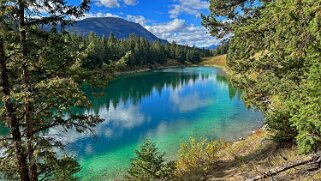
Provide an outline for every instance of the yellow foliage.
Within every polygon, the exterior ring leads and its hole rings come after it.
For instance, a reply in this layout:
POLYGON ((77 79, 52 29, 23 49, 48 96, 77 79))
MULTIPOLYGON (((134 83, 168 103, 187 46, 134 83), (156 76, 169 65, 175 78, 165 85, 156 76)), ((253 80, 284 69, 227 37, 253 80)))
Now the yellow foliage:
POLYGON ((251 72, 248 76, 249 79, 251 80, 256 81, 259 74, 258 72, 251 72))
POLYGON ((205 172, 211 164, 215 162, 218 158, 218 153, 224 146, 225 145, 223 141, 209 141, 206 139, 196 140, 195 138, 191 138, 188 142, 183 142, 180 146, 177 163, 177 175, 182 175, 185 173, 195 171, 195 170, 201 168, 198 166, 202 165, 201 170, 202 168, 205 172))

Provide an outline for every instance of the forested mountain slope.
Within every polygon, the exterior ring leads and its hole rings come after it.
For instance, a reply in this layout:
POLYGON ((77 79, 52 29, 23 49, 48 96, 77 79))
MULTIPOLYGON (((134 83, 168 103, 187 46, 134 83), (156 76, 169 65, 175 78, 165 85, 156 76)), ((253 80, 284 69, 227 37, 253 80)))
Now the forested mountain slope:
POLYGON ((140 24, 128 21, 120 18, 112 17, 99 17, 97 18, 89 18, 82 20, 78 21, 74 24, 71 26, 66 27, 66 30, 71 33, 75 33, 82 36, 87 35, 91 32, 94 32, 96 35, 101 36, 109 37, 110 33, 114 34, 115 37, 119 39, 125 39, 129 38, 130 34, 135 34, 136 36, 145 38, 150 41, 155 41, 159 40, 163 43, 167 43, 167 41, 166 40, 162 40, 157 37, 142 26, 140 24))

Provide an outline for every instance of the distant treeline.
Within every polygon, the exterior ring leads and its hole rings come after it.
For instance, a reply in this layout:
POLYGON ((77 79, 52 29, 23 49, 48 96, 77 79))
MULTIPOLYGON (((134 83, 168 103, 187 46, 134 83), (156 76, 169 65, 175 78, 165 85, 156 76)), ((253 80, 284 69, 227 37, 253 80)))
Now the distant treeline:
POLYGON ((159 41, 150 42, 146 39, 142 37, 138 37, 133 34, 127 39, 116 39, 114 35, 111 33, 108 38, 104 36, 100 37, 91 32, 88 36, 83 37, 75 35, 69 35, 73 43, 74 48, 78 49, 86 53, 86 61, 85 66, 90 67, 96 67, 97 65, 101 65, 105 63, 109 64, 110 63, 119 60, 127 54, 130 53, 130 54, 127 58, 126 66, 149 66, 159 64, 163 65, 169 62, 169 61, 179 63, 183 63, 187 61, 192 63, 196 63, 200 61, 202 57, 209 56, 213 53, 209 50, 186 46, 176 44, 175 42, 163 44, 159 41))
MULTIPOLYGON (((169 87, 175 90, 176 89, 185 85, 191 82, 195 83, 198 79, 207 80, 210 78, 208 74, 204 74, 200 75, 193 73, 186 74, 178 72, 172 72, 171 74, 163 73, 162 74, 156 73, 151 73, 147 76, 131 76, 124 78, 118 78, 117 81, 113 81, 109 82, 108 86, 104 87, 91 87, 84 84, 82 87, 82 89, 86 94, 92 103, 90 109, 94 111, 95 113, 99 113, 99 110, 103 107, 109 109, 118 107, 120 103, 121 104, 130 101, 135 105, 140 103, 146 97, 150 96, 156 90, 160 95, 164 87, 169 87), (137 82, 145 82, 142 84, 137 84, 137 82), (99 95, 99 99, 97 99, 97 95, 99 95), (126 90, 121 88, 126 87, 126 90), (157 83, 155 86, 155 81, 157 83)), ((217 74, 215 78, 220 83, 227 84, 229 96, 231 100, 236 96, 241 94, 241 90, 237 89, 229 82, 227 78, 222 75, 217 74)), ((88 110, 82 109, 76 109, 75 113, 79 114, 83 114, 88 110)))
POLYGON ((215 56, 220 55, 227 54, 229 47, 229 41, 223 41, 219 46, 214 49, 212 53, 214 57, 215 56))

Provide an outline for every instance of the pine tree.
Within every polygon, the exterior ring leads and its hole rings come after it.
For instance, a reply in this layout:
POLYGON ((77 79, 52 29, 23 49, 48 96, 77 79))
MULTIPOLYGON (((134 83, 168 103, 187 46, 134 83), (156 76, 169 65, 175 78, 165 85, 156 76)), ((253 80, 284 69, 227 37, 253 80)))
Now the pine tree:
POLYGON ((83 81, 100 84, 105 83, 112 78, 112 73, 116 65, 101 65, 90 68, 84 66, 86 55, 69 42, 75 40, 63 31, 56 30, 58 23, 62 28, 66 25, 72 23, 71 18, 80 16, 89 9, 89 1, 85 0, 78 6, 67 5, 65 1, 44 1, 22 0, 15 1, 5 0, 0 2, 0 45, 1 95, 4 105, 0 109, 1 120, 10 130, 10 134, 0 139, 1 149, 0 168, 1 176, 8 180, 35 181, 39 179, 54 180, 71 180, 75 179, 74 175, 80 168, 77 162, 69 156, 58 156, 56 150, 63 149, 64 144, 60 142, 57 135, 47 135, 48 129, 61 129, 65 131, 72 129, 81 132, 89 130, 102 120, 97 115, 82 115, 74 114, 70 108, 76 106, 84 107, 90 105, 86 96, 79 88, 83 81), (43 31, 42 26, 49 26, 51 31, 43 31), (49 13, 43 13, 44 9, 49 13))
POLYGON ((176 163, 172 162, 165 163, 164 157, 164 153, 162 154, 158 152, 158 149, 155 144, 149 141, 145 141, 143 145, 139 148, 141 149, 135 151, 137 157, 132 159, 131 162, 131 168, 129 169, 127 179, 130 180, 151 181, 149 180, 162 180, 171 178, 173 174, 173 172, 175 168, 175 164, 176 163))
POLYGON ((268 126, 273 135, 276 140, 282 143, 285 141, 296 140, 299 145, 300 150, 305 153, 312 152, 321 149, 320 116, 320 104, 316 87, 320 87, 316 80, 320 78, 318 73, 321 62, 320 53, 320 30, 321 26, 320 21, 320 7, 321 1, 300 0, 286 1, 281 0, 269 1, 269 0, 257 2, 253 1, 233 1, 227 0, 218 2, 218 0, 211 0, 211 13, 208 17, 203 17, 204 24, 211 32, 213 36, 222 37, 233 32, 233 37, 229 40, 228 57, 228 64, 230 68, 242 76, 235 82, 246 88, 245 100, 248 104, 253 105, 262 110, 266 116, 268 126), (254 73, 257 75, 253 80, 250 75, 254 73), (222 15, 225 18, 217 18, 222 15))

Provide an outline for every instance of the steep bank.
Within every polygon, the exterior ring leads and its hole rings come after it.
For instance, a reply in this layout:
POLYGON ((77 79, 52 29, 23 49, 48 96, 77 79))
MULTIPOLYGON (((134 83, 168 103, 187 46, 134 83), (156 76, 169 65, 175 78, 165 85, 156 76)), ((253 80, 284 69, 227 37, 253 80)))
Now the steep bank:
MULTIPOLYGON (((187 173, 177 180, 183 180, 193 177, 198 179, 205 180, 243 180, 257 176, 264 175, 263 173, 273 170, 282 166, 302 160, 304 160, 308 156, 298 154, 296 145, 282 145, 282 148, 271 140, 270 132, 266 128, 262 128, 255 131, 250 135, 244 139, 242 139, 228 143, 217 154, 215 158, 208 163, 204 163, 199 165, 196 172, 187 173)), ((282 172, 273 177, 275 180, 321 180, 321 173, 317 170, 311 170, 311 165, 302 165, 282 172)), ((213 66, 222 68, 227 72, 231 72, 226 63, 226 55, 219 56, 204 58, 200 65, 209 66, 213 66)))
MULTIPOLYGON (((280 148, 277 144, 270 140, 269 132, 263 128, 255 131, 245 139, 231 143, 219 152, 219 159, 213 162, 212 166, 205 174, 204 180, 216 180, 214 181, 222 180, 226 181, 239 180, 244 180, 258 176, 264 176, 264 173, 275 170, 284 166, 303 160, 309 156, 307 156, 298 154, 296 147, 290 145, 287 147, 280 148)), ((279 180, 317 180, 321 180, 321 175, 319 171, 309 171, 310 165, 303 165, 285 171, 275 175, 272 179, 279 180)))

